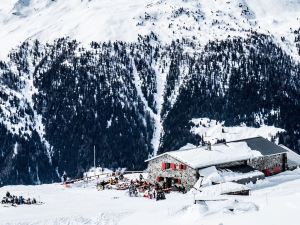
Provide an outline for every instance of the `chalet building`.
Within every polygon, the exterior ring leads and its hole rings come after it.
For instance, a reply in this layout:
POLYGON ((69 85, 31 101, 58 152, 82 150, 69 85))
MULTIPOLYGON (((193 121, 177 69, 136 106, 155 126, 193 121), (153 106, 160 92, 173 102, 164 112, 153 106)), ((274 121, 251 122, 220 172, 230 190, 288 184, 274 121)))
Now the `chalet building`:
POLYGON ((212 166, 216 169, 225 182, 234 182, 242 184, 253 182, 255 183, 258 179, 264 179, 264 177, 279 173, 286 170, 300 165, 300 155, 283 146, 275 144, 262 137, 256 137, 247 139, 233 141, 225 143, 221 143, 189 149, 167 152, 156 156, 147 160, 148 164, 148 179, 150 183, 157 183, 162 186, 168 187, 179 186, 183 186, 188 190, 192 188, 198 180, 200 176, 204 176, 204 170, 212 166))

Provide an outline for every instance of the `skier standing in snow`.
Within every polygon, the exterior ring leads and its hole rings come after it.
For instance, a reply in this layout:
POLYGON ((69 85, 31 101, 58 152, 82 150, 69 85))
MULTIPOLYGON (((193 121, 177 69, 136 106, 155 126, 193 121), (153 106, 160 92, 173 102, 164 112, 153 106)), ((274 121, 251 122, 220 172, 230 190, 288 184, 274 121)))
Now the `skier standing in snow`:
POLYGON ((63 184, 64 183, 65 184, 67 180, 67 174, 65 170, 62 177, 63 184))
POLYGON ((140 183, 143 179, 143 175, 141 174, 139 175, 140 181, 140 183))

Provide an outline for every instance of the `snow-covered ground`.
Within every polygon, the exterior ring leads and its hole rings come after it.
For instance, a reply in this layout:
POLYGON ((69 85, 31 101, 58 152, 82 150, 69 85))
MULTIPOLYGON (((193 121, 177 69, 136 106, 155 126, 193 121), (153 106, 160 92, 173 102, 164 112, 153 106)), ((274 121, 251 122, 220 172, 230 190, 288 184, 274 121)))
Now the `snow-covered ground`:
POLYGON ((299 29, 300 17, 300 2, 296 0, 213 0, 209 1, 203 0, 140 0, 136 1, 128 0, 70 0, 66 1, 52 0, 1 0, 0 7, 0 49, 0 58, 5 57, 8 51, 27 39, 38 39, 43 42, 66 36, 79 40, 85 44, 95 41, 121 40, 126 41, 136 41, 139 34, 143 35, 155 32, 164 43, 181 37, 190 38, 195 37, 200 43, 204 44, 213 39, 222 39, 234 36, 246 36, 251 29, 259 32, 272 35, 277 43, 282 45, 285 50, 293 56, 299 58, 295 47, 293 30, 299 29), (286 37, 283 42, 280 37, 286 37))
MULTIPOLYGON (((195 125, 191 128, 191 132, 200 136, 204 138, 204 141, 214 143, 218 140, 226 139, 226 141, 230 141, 261 136, 271 141, 271 137, 275 135, 280 132, 284 132, 284 129, 278 128, 274 126, 262 125, 258 128, 252 127, 247 127, 246 125, 242 124, 239 126, 230 127, 226 127, 223 122, 218 121, 207 118, 195 118, 190 121, 195 125)), ((192 147, 190 144, 184 148, 192 147)))
POLYGON ((221 196, 215 198, 225 201, 208 202, 204 204, 193 205, 194 197, 193 191, 185 195, 176 193, 168 194, 165 201, 159 201, 151 200, 141 197, 136 197, 130 198, 126 192, 114 190, 97 191, 94 186, 80 186, 69 188, 65 188, 59 184, 55 184, 35 186, 8 186, 0 188, 0 196, 4 196, 7 190, 14 194, 21 194, 27 197, 36 197, 45 204, 41 205, 31 206, 6 207, 0 206, 0 225, 77 225, 81 224, 92 225, 124 225, 141 224, 145 225, 162 224, 175 224, 236 225, 264 225, 268 224, 277 225, 287 224, 292 225, 299 225, 298 216, 300 205, 300 169, 293 171, 289 171, 263 180, 254 185, 249 185, 252 189, 251 195, 242 197, 240 196, 221 196))

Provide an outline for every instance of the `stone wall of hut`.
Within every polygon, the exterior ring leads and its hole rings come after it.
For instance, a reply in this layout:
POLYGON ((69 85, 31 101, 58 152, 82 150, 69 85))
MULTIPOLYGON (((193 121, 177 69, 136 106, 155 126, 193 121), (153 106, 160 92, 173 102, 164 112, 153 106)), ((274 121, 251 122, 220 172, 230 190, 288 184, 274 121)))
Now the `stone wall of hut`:
POLYGON ((260 171, 264 172, 266 176, 267 176, 281 172, 286 170, 286 165, 287 158, 286 153, 281 153, 283 154, 278 154, 266 156, 259 157, 248 160, 247 164, 260 171))
MULTIPOLYGON (((148 167, 147 169, 149 174, 148 177, 149 182, 153 184, 157 182, 157 177, 164 177, 162 178, 170 177, 176 179, 180 179, 181 181, 181 185, 182 185, 188 190, 192 188, 196 182, 198 178, 197 171, 189 166, 187 165, 186 164, 186 169, 181 169, 179 168, 180 164, 185 164, 181 162, 170 156, 166 154, 158 157, 148 162, 148 167), (174 163, 175 165, 175 171, 171 168, 162 170, 162 164, 163 162, 168 163, 174 163)), ((162 181, 158 183, 160 184, 161 186, 164 181, 162 181)))
MULTIPOLYGON (((186 165, 186 169, 180 169, 179 165, 183 163, 169 155, 165 154, 158 157, 148 162, 148 166, 147 170, 149 174, 148 177, 148 181, 154 185, 157 181, 157 177, 167 178, 168 177, 181 180, 181 184, 188 190, 192 188, 197 181, 199 177, 199 175, 196 169, 194 169, 188 165, 186 165), (162 162, 167 163, 174 163, 176 168, 174 171, 172 168, 166 169, 162 169, 162 162)), ((263 172, 267 176, 274 174, 279 173, 286 170, 287 162, 286 164, 287 158, 286 153, 281 153, 283 154, 278 154, 266 156, 257 157, 246 161, 239 161, 234 163, 238 165, 247 164, 258 170, 263 172)), ((165 180, 163 180, 158 183, 162 186, 165 180)), ((229 164, 224 164, 223 167, 225 167, 225 165, 229 166, 229 164)))

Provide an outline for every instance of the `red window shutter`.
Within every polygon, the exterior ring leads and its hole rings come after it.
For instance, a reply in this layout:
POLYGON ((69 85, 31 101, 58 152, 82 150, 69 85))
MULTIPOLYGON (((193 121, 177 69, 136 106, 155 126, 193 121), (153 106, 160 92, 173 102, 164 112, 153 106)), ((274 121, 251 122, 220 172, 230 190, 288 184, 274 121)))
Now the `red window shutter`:
POLYGON ((166 163, 164 162, 162 162, 162 170, 165 170, 166 168, 166 163))
POLYGON ((175 163, 171 163, 171 168, 172 170, 176 170, 176 166, 175 163))
POLYGON ((265 170, 265 175, 266 177, 270 176, 270 170, 268 169, 265 170))
POLYGON ((280 166, 277 166, 273 168, 273 173, 275 173, 276 174, 281 172, 281 170, 280 166))
POLYGON ((186 170, 186 165, 183 165, 183 170, 186 170))
POLYGON ((178 179, 177 182, 179 184, 181 184, 181 179, 178 179))
POLYGON ((162 177, 157 177, 156 180, 158 182, 160 182, 161 178, 162 177))

